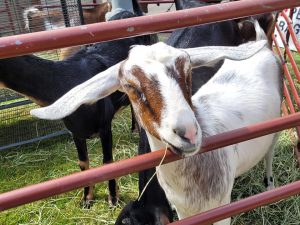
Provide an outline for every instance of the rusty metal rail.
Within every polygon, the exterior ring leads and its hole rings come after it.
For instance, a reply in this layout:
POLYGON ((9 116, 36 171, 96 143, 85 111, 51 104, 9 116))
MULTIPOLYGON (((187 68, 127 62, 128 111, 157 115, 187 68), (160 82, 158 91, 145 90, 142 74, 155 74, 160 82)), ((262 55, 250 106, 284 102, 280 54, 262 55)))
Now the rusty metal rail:
MULTIPOLYGON (((0 38, 0 58, 11 57, 38 51, 115 39, 189 26, 213 22, 278 10, 290 7, 300 6, 300 0, 263 0, 259 1, 245 0, 244 1, 227 3, 220 5, 160 14, 156 16, 148 16, 104 23, 44 32, 0 38)), ((74 174, 42 183, 0 194, 0 211, 35 201, 82 187, 153 167, 158 165, 164 153, 164 149, 158 151, 135 157, 74 174)), ((277 42, 274 37, 274 42, 288 82, 284 82, 284 92, 287 104, 283 104, 284 117, 231 131, 204 139, 202 150, 205 152, 289 128, 295 128, 300 137, 300 113, 296 113, 300 107, 300 99, 292 77, 277 42)), ((238 201, 174 223, 176 225, 210 224, 217 221, 290 196, 300 192, 300 180, 291 184, 238 201)), ((279 33, 296 76, 300 82, 300 74, 289 48, 288 44, 277 26, 279 33)), ((287 20, 290 34, 298 51, 300 46, 293 31, 292 23, 289 17, 283 13, 283 17, 287 20)), ((181 158, 168 150, 164 163, 172 162, 181 158)), ((299 142, 295 152, 300 162, 299 142)))
MULTIPOLYGON (((157 166, 160 162, 164 154, 164 150, 159 150, 154 152, 141 155, 128 159, 123 160, 96 168, 90 169, 86 171, 76 173, 71 175, 37 184, 0 194, 0 211, 1 211, 28 203, 76 189, 82 187, 105 181, 114 178, 126 175, 130 173, 136 172, 157 166)), ((295 127, 296 125, 300 125, 300 113, 296 113, 282 118, 278 118, 270 121, 260 123, 209 137, 203 140, 202 148, 202 152, 207 152, 219 148, 234 144, 289 128, 295 127)), ((167 151, 165 159, 163 163, 167 163, 181 159, 178 155, 173 154, 171 151, 167 151)))
MULTIPOLYGON (((297 65, 294 58, 291 49, 290 51, 288 40, 280 29, 278 24, 276 24, 276 29, 283 44, 283 48, 286 54, 291 65, 291 69, 287 66, 287 62, 281 51, 281 50, 275 36, 273 34, 273 39, 276 50, 283 67, 285 77, 287 81, 284 82, 284 94, 286 102, 284 105, 285 114, 290 113, 292 114, 299 111, 300 107, 300 98, 295 83, 296 82, 300 83, 300 73, 297 65), (292 71, 295 75, 296 80, 294 81, 291 73, 292 71)), ((286 22, 289 34, 292 39, 292 43, 294 44, 297 53, 300 54, 300 44, 296 36, 295 32, 293 28, 293 23, 291 19, 293 16, 293 10, 291 7, 289 15, 288 15, 283 11, 280 13, 286 22)), ((295 155, 300 168, 300 144, 299 140, 300 136, 300 126, 296 126, 296 131, 298 139, 298 143, 294 150, 295 155)))
POLYGON ((297 181, 290 184, 285 185, 275 189, 258 194, 217 208, 208 211, 182 220, 170 224, 174 225, 209 225, 213 223, 221 220, 256 208, 262 206, 279 201, 280 200, 300 193, 300 181, 297 181))
POLYGON ((156 15, 145 16, 137 18, 124 19, 124 20, 93 24, 50 31, 44 31, 31 34, 25 34, 14 36, 0 38, 0 58, 11 57, 35 52, 66 47, 123 38, 173 29, 189 26, 202 24, 242 17, 279 10, 289 7, 300 6, 300 0, 262 0, 258 1, 246 0, 214 5, 184 10, 176 12, 169 12, 156 15))

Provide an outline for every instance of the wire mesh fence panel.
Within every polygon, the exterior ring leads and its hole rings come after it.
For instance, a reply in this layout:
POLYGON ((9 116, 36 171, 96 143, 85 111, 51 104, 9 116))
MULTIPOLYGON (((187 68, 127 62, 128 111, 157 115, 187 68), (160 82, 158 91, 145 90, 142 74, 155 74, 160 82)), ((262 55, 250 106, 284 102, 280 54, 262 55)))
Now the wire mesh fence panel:
POLYGON ((0 106, 2 102, 3 103, 6 103, 4 102, 11 101, 17 99, 24 98, 21 95, 15 92, 8 89, 0 89, 0 106))
MULTIPOLYGON (((29 33, 62 28, 73 26, 81 25, 80 9, 81 5, 79 0, 0 0, 0 37, 8 36, 25 33, 29 33)), ((30 109, 38 106, 27 99, 13 91, 6 89, 0 89, 0 150, 19 145, 66 133, 66 130, 62 122, 45 121, 32 118, 29 113, 30 109)), ((58 60, 63 59, 72 53, 69 48, 42 52, 35 54, 41 57, 51 60, 58 60)), ((79 48, 75 48, 77 51, 79 48)))
POLYGON ((29 143, 47 138, 67 133, 66 129, 61 121, 51 121, 41 120, 31 117, 29 113, 32 108, 38 107, 32 103, 26 104, 22 104, 18 106, 4 108, 5 104, 0 105, 0 108, 3 107, 0 111, 0 151, 7 148, 29 143))

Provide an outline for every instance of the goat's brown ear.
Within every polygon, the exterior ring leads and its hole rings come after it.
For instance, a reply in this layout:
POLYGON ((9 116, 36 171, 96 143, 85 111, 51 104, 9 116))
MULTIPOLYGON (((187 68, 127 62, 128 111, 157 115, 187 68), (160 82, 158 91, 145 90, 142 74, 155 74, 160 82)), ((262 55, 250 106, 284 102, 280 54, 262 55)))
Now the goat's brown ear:
POLYGON ((236 47, 218 46, 203 47, 184 49, 184 51, 188 53, 190 57, 192 66, 194 68, 212 63, 219 60, 227 58, 227 59, 236 60, 243 60, 249 58, 257 53, 265 47, 267 46, 267 41, 265 40, 259 40, 261 41, 251 42, 236 47))
POLYGON ((90 79, 72 89, 60 98, 50 106, 37 109, 31 110, 30 114, 39 118, 51 120, 61 119, 71 114, 83 104, 91 104, 109 95, 115 91, 120 88, 120 83, 118 77, 119 69, 121 63, 119 63, 96 75, 90 79))

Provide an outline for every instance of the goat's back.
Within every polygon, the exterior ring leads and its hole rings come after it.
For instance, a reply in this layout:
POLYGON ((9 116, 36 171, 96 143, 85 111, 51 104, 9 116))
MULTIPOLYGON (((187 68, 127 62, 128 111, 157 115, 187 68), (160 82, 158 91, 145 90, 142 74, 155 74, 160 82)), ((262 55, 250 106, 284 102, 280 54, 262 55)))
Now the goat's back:
MULTIPOLYGON (((196 106, 201 122, 201 129, 208 136, 242 127, 252 124, 280 117, 280 109, 282 97, 282 72, 280 64, 271 50, 266 48, 247 60, 238 61, 226 60, 220 69, 213 78, 198 91, 192 98, 194 106, 196 106)), ((246 172, 259 162, 269 149, 274 139, 274 134, 265 136, 236 145, 237 158, 236 163, 236 176, 246 172)))

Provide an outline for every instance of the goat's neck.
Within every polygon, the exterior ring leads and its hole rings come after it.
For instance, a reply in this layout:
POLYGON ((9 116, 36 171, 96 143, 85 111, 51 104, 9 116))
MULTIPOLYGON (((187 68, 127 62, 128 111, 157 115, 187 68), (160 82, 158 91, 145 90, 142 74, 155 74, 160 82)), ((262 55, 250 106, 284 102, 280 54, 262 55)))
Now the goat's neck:
POLYGON ((55 69, 54 64, 55 63, 47 60, 42 60, 37 57, 31 56, 25 56, 8 59, 4 59, 0 60, 0 88, 5 87, 13 90, 28 97, 35 102, 41 105, 47 105, 55 100, 55 95, 49 92, 54 92, 56 87, 55 87, 53 76, 54 74, 59 75, 55 69))
MULTIPOLYGON (((213 202, 218 200, 227 190, 228 183, 233 183, 233 177, 229 175, 232 169, 230 166, 229 159, 234 157, 230 153, 220 150, 216 151, 208 152, 207 153, 185 158, 181 160, 166 164, 156 168, 157 170, 157 177, 160 184, 164 190, 169 201, 179 209, 181 217, 185 217, 182 215, 191 215, 201 211, 204 211, 208 209, 207 198, 211 198, 213 202), (185 209, 186 203, 189 202, 189 207, 185 209), (210 186, 214 183, 213 187, 210 186)), ((148 139, 152 151, 163 149, 167 146, 147 132, 148 139)))
MULTIPOLYGON (((0 83, 5 87, 13 90, 28 97, 32 100, 40 105, 47 105, 52 103, 72 88, 82 82, 90 78, 91 72, 87 66, 88 63, 83 60, 78 61, 74 60, 69 60, 57 62, 40 58, 32 55, 18 57, 0 60, 0 83), (80 74, 80 76, 76 75, 80 74)), ((91 65, 95 71, 98 71, 94 65, 91 65)), ((96 75, 96 72, 92 73, 96 75)))

